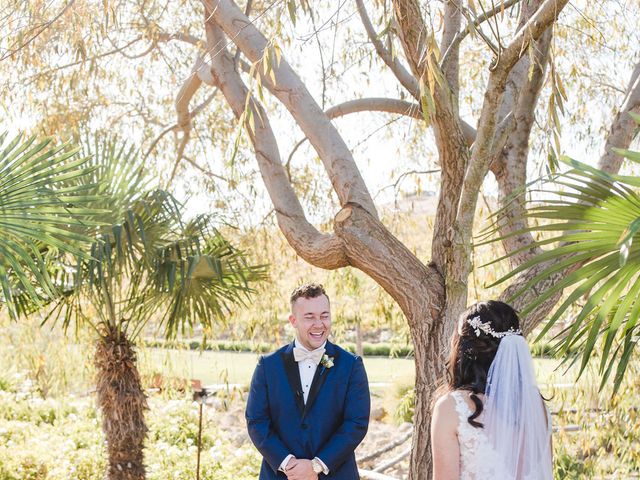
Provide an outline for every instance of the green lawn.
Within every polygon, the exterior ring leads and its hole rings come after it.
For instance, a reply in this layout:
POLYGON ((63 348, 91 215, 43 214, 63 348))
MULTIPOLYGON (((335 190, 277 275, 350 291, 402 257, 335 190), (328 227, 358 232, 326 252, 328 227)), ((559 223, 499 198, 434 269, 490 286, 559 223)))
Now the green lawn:
MULTIPOLYGON (((204 384, 228 383, 233 384, 248 384, 259 356, 258 354, 229 352, 152 349, 142 349, 139 354, 141 373, 161 373, 165 376, 198 379, 204 384)), ((412 383, 414 378, 414 361, 410 359, 393 359, 378 357, 365 357, 364 361, 370 383, 412 383)), ((570 382, 574 375, 564 376, 562 371, 554 371, 558 362, 555 360, 543 359, 535 359, 536 367, 541 384, 570 382)))

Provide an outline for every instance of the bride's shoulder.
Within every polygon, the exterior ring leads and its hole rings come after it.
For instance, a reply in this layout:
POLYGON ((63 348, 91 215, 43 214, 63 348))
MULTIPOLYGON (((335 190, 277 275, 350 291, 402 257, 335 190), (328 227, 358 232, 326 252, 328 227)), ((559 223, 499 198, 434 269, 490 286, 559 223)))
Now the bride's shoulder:
POLYGON ((443 394, 435 401, 432 416, 432 434, 443 434, 447 432, 454 434, 457 427, 456 405, 454 397, 451 391, 443 394))
POLYGON ((450 391, 442 394, 438 397, 434 404, 434 414, 447 414, 455 411, 456 402, 454 396, 456 391, 450 391))

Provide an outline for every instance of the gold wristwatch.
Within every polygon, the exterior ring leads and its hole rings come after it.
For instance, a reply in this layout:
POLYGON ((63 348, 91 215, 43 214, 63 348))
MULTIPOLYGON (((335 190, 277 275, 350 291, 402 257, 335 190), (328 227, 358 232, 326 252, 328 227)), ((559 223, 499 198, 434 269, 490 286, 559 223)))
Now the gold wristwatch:
POLYGON ((312 468, 315 473, 318 474, 325 472, 321 464, 317 458, 313 458, 311 461, 312 468))

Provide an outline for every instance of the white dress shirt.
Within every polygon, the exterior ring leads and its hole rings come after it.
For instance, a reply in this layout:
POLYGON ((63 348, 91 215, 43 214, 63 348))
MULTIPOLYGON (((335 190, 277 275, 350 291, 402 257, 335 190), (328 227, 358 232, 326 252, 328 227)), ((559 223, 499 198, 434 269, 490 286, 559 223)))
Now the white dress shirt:
MULTIPOLYGON (((306 405, 312 382, 316 372, 318 364, 317 366, 312 360, 309 359, 298 362, 298 365, 301 383, 303 393, 304 403, 306 405)), ((305 347, 296 339, 294 342, 294 346, 303 350, 310 351, 305 347)), ((315 350, 325 349, 326 341, 322 346, 315 350)))
MULTIPOLYGON (((304 404, 306 405, 312 382, 316 372, 318 364, 317 366, 312 360, 309 359, 298 362, 298 366, 300 377, 303 394, 304 404)), ((279 470, 284 472, 289 460, 295 456, 290 454, 281 462, 279 470)), ((320 458, 316 457, 323 469, 323 474, 328 475, 329 469, 320 458)), ((296 337, 294 342, 294 346, 303 350, 310 351, 300 343, 296 337)), ((325 348, 326 342, 322 346, 315 350, 323 349, 325 348)))

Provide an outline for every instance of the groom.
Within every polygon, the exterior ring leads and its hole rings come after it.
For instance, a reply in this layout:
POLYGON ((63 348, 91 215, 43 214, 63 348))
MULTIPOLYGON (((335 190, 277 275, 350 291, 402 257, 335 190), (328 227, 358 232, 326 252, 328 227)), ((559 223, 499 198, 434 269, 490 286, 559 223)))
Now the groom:
POLYGON ((290 344, 260 359, 253 375, 246 410, 246 417, 250 438, 263 457, 259 479, 315 480, 319 477, 338 480, 359 480, 354 451, 367 433, 370 410, 370 400, 368 382, 362 359, 329 342, 331 319, 329 299, 321 284, 308 284, 297 288, 291 295, 291 313, 288 319, 296 331, 296 339, 290 344))

